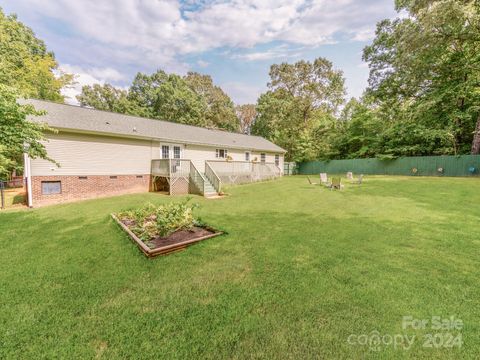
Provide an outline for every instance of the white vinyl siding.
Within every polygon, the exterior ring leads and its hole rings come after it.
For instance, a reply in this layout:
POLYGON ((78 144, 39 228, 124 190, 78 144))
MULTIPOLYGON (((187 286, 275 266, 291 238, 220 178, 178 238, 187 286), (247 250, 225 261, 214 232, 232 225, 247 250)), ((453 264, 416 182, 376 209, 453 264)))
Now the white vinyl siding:
MULTIPOLYGON (((225 159, 220 158, 216 158, 216 149, 213 145, 212 147, 197 145, 191 145, 187 144, 183 151, 183 158, 191 160, 200 172, 204 172, 205 165, 205 160, 215 160, 224 161, 225 159)), ((245 150, 227 149, 227 156, 229 156, 235 161, 245 161, 245 150)))
MULTIPOLYGON (((45 143, 48 155, 60 164, 59 168, 53 163, 40 159, 31 160, 32 176, 69 175, 79 176, 98 175, 138 175, 149 174, 151 170, 151 160, 162 158, 163 146, 168 146, 168 158, 174 158, 175 146, 180 147, 180 158, 191 160, 200 172, 204 172, 205 160, 226 160, 222 158, 216 158, 216 146, 210 146, 168 143, 155 141, 133 139, 61 132, 57 134, 47 134, 49 141, 45 143)), ((242 149, 232 149, 228 148, 224 156, 230 156, 233 161, 245 161, 246 151, 242 149)), ((260 153, 252 150, 250 154, 250 161, 260 161, 260 153)), ((265 153, 266 162, 275 163, 275 153, 265 153)), ((279 157, 279 167, 283 172, 283 153, 279 157)))
POLYGON ((31 159, 31 176, 70 175, 122 175, 149 174, 151 169, 152 147, 156 149, 157 155, 159 144, 151 141, 82 134, 59 133, 47 135, 48 140, 45 144, 48 156, 60 164, 60 168, 51 162, 41 159, 31 159))

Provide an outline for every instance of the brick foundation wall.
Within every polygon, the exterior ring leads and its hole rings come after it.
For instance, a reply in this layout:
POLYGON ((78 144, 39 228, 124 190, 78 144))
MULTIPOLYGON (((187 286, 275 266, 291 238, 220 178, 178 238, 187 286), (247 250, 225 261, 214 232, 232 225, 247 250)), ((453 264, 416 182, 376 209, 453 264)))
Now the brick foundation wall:
POLYGON ((150 187, 151 174, 145 174, 141 175, 115 175, 116 178, 106 175, 72 176, 32 176, 32 198, 34 207, 51 204, 67 202, 78 200, 95 198, 116 195, 131 193, 148 192, 150 187), (61 181, 61 194, 42 194, 42 181, 61 181))

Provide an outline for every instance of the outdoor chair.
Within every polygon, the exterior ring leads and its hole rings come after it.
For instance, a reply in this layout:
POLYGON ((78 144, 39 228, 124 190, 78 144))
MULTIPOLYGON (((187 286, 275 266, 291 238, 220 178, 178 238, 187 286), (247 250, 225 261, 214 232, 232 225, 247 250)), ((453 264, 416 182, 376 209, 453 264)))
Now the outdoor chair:
POLYGON ((321 184, 327 186, 328 188, 331 184, 328 180, 328 178, 327 173, 320 173, 320 180, 321 184))
POLYGON ((318 183, 314 182, 313 183, 308 175, 307 177, 308 181, 310 184, 311 185, 318 185, 318 183))
POLYGON ((353 184, 361 185, 363 180, 364 175, 362 174, 360 174, 359 177, 351 182, 353 184))
POLYGON ((343 186, 341 183, 341 178, 337 177, 333 178, 332 177, 332 181, 330 187, 331 190, 335 189, 340 190, 344 187, 343 186))
POLYGON ((349 180, 353 180, 353 173, 351 172, 347 172, 346 175, 347 179, 349 180))

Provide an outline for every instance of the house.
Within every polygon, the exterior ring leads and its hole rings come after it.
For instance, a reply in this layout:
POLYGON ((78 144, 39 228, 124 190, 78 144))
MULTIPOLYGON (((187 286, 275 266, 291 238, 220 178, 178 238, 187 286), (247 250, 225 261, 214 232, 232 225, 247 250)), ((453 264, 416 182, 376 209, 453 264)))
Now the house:
POLYGON ((49 157, 56 161, 58 165, 46 160, 25 158, 25 175, 27 179, 28 205, 33 206, 119 194, 162 190, 172 194, 196 193, 206 196, 217 195, 223 183, 241 183, 275 178, 282 175, 285 150, 261 137, 204 128, 145 118, 38 100, 23 100, 23 103, 31 103, 37 110, 46 110, 46 115, 30 119, 39 122, 45 122, 59 132, 46 134, 47 140, 45 144, 49 157))

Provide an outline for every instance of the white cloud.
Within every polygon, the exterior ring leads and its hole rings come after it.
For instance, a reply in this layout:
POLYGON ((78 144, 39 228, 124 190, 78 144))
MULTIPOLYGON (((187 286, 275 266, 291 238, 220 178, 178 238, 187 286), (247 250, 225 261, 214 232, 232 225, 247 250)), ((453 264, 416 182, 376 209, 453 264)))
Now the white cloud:
POLYGON ((227 82, 220 85, 229 95, 236 104, 241 104, 256 103, 257 100, 261 93, 266 91, 266 86, 260 86, 248 85, 244 83, 238 82, 227 82))
POLYGON ((353 34, 352 40, 359 41, 367 41, 372 40, 375 36, 375 29, 373 28, 364 28, 366 29, 361 29, 357 31, 353 34))
POLYGON ((202 60, 198 60, 197 63, 198 66, 202 68, 204 68, 208 66, 209 66, 209 62, 202 60))
POLYGON ((113 68, 95 68, 95 67, 86 69, 81 67, 67 64, 63 64, 59 70, 65 73, 73 74, 75 83, 72 85, 62 89, 62 93, 66 98, 66 102, 70 104, 79 104, 75 96, 80 94, 83 86, 90 86, 96 84, 103 84, 107 82, 115 82, 125 80, 125 76, 113 68))
MULTIPOLYGON (((22 17, 28 18, 27 24, 35 29, 65 64, 82 64, 73 70, 71 65, 63 66, 78 75, 78 85, 65 91, 71 102, 84 84, 112 82, 116 85, 125 85, 136 71, 152 72, 159 68, 169 72, 183 74, 191 68, 186 62, 189 55, 202 54, 202 60, 197 60, 196 65, 203 68, 209 66, 209 51, 216 49, 218 55, 253 62, 274 59, 290 59, 302 56, 302 50, 310 50, 321 45, 347 41, 367 41, 373 36, 376 22, 395 15, 392 0, 185 0, 84 0, 80 1, 62 0, 4 0, 5 9, 9 6, 22 17)), ((233 82, 225 85, 232 98, 241 103, 254 101, 259 93, 258 88, 233 82)), ((212 66, 209 71, 215 72, 212 66)))
POLYGON ((236 59, 240 59, 248 61, 260 61, 281 58, 289 58, 296 57, 300 56, 305 47, 290 47, 284 44, 272 48, 264 51, 250 52, 242 52, 231 55, 231 58, 236 59))
MULTIPOLYGON (((177 62, 178 55, 200 52, 222 47, 247 48, 276 41, 313 46, 334 42, 336 34, 341 33, 352 40, 363 41, 371 37, 376 22, 394 11, 390 0, 276 0, 188 1, 183 3, 172 0, 126 0, 110 1, 84 0, 80 1, 60 0, 15 0, 20 4, 35 11, 41 17, 54 18, 67 24, 77 36, 83 37, 86 46, 91 42, 96 52, 108 54, 113 62, 116 54, 121 54, 123 60, 143 64, 152 62, 157 66, 171 65, 177 62)), ((89 53, 89 47, 78 50, 89 53)))

